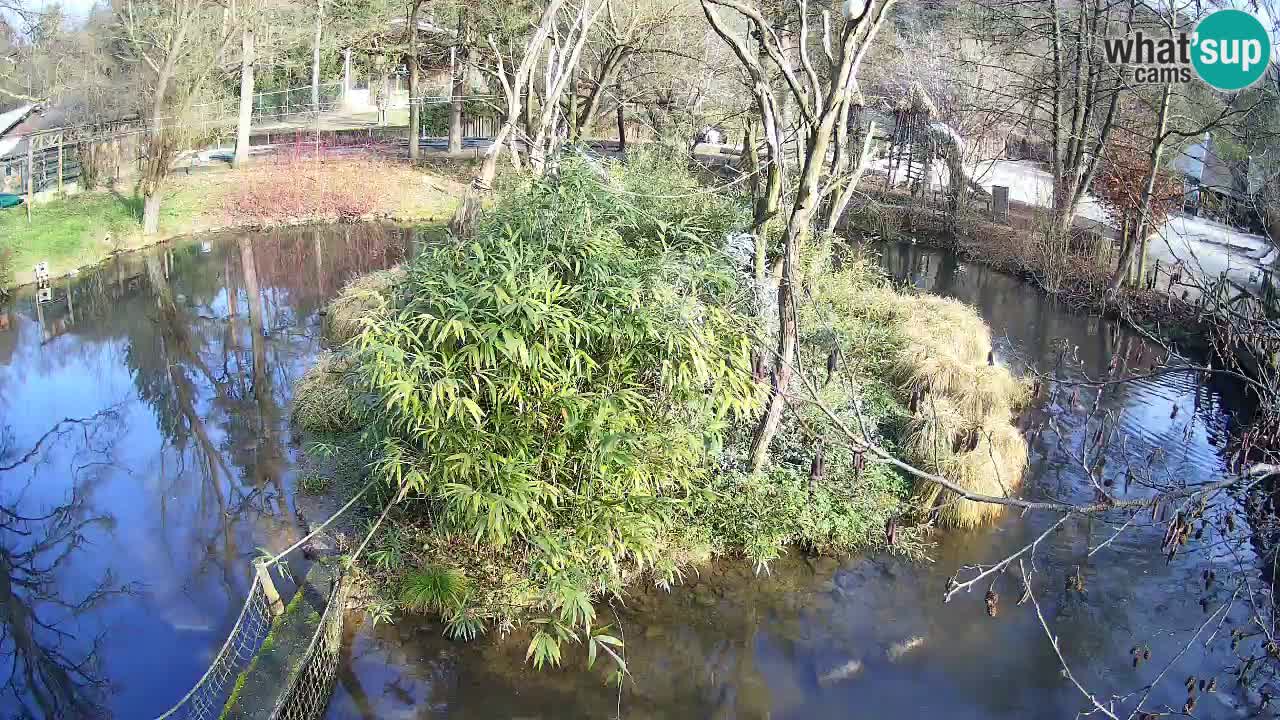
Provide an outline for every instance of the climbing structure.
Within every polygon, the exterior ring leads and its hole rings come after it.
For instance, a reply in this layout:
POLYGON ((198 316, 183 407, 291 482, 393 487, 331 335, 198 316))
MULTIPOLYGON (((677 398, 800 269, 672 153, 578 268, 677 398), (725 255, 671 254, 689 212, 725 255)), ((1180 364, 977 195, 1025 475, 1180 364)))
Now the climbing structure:
POLYGON ((933 120, 938 114, 936 107, 920 85, 913 82, 908 92, 896 105, 894 113, 895 125, 891 135, 888 154, 887 189, 901 183, 906 185, 911 194, 923 196, 931 187, 933 162, 940 158, 947 164, 948 188, 948 203, 952 214, 958 211, 966 196, 971 193, 979 197, 990 197, 985 189, 973 180, 963 163, 965 147, 964 139, 946 123, 933 120))
POLYGON ((929 186, 929 175, 933 160, 938 154, 933 144, 930 126, 937 113, 936 107, 920 85, 913 82, 907 94, 896 105, 894 111, 894 126, 889 145, 887 188, 904 182, 912 194, 923 194, 929 186))

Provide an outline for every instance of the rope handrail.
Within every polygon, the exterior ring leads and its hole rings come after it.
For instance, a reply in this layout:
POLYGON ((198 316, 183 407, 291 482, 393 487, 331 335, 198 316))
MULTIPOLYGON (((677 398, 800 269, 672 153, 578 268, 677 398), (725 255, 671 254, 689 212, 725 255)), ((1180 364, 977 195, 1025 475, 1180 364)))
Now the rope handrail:
POLYGON ((197 682, 193 684, 192 688, 168 710, 156 718, 156 720, 166 720, 177 717, 178 713, 201 691, 228 655, 232 647, 232 642, 237 636, 237 632, 244 622, 255 600, 261 594, 261 577, 255 573, 245 602, 225 642, 206 671, 197 682))
POLYGON ((345 504, 326 520, 292 545, 274 556, 262 561, 263 565, 268 567, 277 563, 284 557, 300 547, 322 531, 357 502, 365 493, 377 483, 376 479, 370 481, 345 504))
MULTIPOLYGON (((167 711, 158 716, 155 720, 176 720, 182 717, 211 718, 220 716, 223 706, 218 701, 231 674, 230 669, 241 659, 240 654, 246 652, 251 656, 256 653, 266 633, 262 630, 270 627, 270 603, 262 585, 263 574, 255 572, 247 597, 226 639, 204 674, 193 684, 192 688, 167 711), (261 627, 255 628, 254 635, 263 635, 244 640, 242 630, 250 616, 251 608, 260 616, 251 619, 261 627), (199 697, 202 691, 209 691, 209 697, 199 697)), ((369 481, 346 503, 321 524, 284 550, 270 557, 256 561, 255 565, 265 569, 280 562, 284 557, 295 551, 328 527, 348 510, 378 482, 374 479, 369 481)), ((376 524, 357 551, 357 556, 377 529, 376 524)), ((341 581, 335 580, 334 593, 341 581)), ((326 627, 326 622, 321 622, 320 631, 326 627)), ((312 646, 319 641, 313 637, 312 646)), ((309 648, 307 658, 313 652, 309 648)))

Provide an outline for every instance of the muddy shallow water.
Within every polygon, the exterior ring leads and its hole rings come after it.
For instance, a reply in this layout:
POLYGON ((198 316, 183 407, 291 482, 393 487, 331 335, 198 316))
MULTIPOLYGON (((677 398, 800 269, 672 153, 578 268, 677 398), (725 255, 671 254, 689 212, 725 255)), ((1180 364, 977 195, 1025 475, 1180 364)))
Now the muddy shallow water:
MULTIPOLYGON (((670 592, 642 589, 600 615, 624 633, 630 678, 621 691, 606 684, 605 669, 585 670, 583 653, 569 653, 562 669, 536 672, 523 663, 526 636, 462 644, 444 639, 439 626, 409 619, 373 628, 366 622, 351 629, 329 718, 768 718, 933 717, 966 718, 1074 717, 1087 703, 1066 678, 1031 603, 1016 606, 1020 585, 1010 576, 994 586, 1003 598, 997 617, 986 616, 983 588, 943 604, 946 579, 967 563, 994 562, 1044 531, 1049 518, 1009 516, 990 529, 942 535, 929 563, 913 564, 882 555, 810 560, 793 553, 759 577, 743 562, 721 561, 670 592)), ((1125 694, 1149 683, 1206 619, 1202 597, 1212 610, 1228 598, 1220 588, 1204 593, 1198 579, 1205 567, 1249 559, 1249 548, 1228 548, 1167 562, 1159 552, 1160 530, 1132 530, 1089 557, 1117 528, 1081 519, 1048 536, 1035 557, 1040 607, 1078 681, 1095 692, 1125 694), (1149 646, 1154 661, 1134 669, 1129 651, 1136 645, 1149 646), (1067 590, 1066 577, 1080 567, 1086 591, 1067 590)), ((1164 352, 1107 321, 1066 311, 1016 279, 979 267, 964 267, 944 254, 907 245, 876 246, 883 266, 900 281, 974 304, 994 331, 999 362, 1049 371, 1066 348, 1066 377, 1103 375, 1114 353, 1130 367, 1147 367, 1164 352)), ((1220 474, 1236 401, 1214 387, 1197 387, 1187 375, 1172 375, 1106 392, 1099 407, 1117 412, 1129 452, 1110 451, 1107 472, 1123 472, 1125 457, 1142 457, 1161 447, 1157 467, 1193 482, 1220 474)), ((1084 426, 1095 391, 1074 395, 1047 385, 1022 422, 1033 434, 1031 466, 1023 493, 1090 499, 1080 468, 1068 459, 1095 425, 1084 426), (1042 428, 1052 417, 1064 438, 1042 428)), ((1199 717, 1239 717, 1242 705, 1224 671, 1231 658, 1224 629, 1204 651, 1187 652, 1153 693, 1147 707, 1181 709, 1186 695, 1180 684, 1188 674, 1220 675, 1220 691, 1202 696, 1199 717)), ((1233 609, 1226 624, 1246 619, 1233 609)))
POLYGON ((90 717, 153 718, 177 701, 206 670, 242 606, 258 548, 281 549, 298 536, 293 501, 295 448, 289 435, 288 408, 293 380, 309 367, 319 346, 318 309, 350 277, 384 267, 402 257, 408 233, 377 225, 207 236, 117 257, 96 268, 52 282, 50 302, 38 303, 36 288, 23 288, 0 306, 0 570, 0 717, 71 718, 90 717))

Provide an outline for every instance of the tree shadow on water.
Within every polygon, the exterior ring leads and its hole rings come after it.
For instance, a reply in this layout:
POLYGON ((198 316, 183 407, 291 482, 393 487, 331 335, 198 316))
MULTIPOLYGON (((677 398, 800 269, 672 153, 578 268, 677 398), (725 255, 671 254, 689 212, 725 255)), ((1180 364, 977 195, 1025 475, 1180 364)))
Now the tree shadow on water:
MULTIPOLYGON (((139 589, 129 583, 118 583, 109 571, 84 592, 69 593, 60 581, 60 571, 76 553, 88 544, 88 535, 95 530, 110 530, 115 523, 111 515, 90 513, 85 493, 76 485, 65 500, 51 508, 23 509, 22 494, 0 496, 0 669, 0 704, 18 709, 18 718, 74 718, 103 717, 108 714, 103 704, 110 687, 100 670, 99 651, 102 634, 86 641, 73 633, 76 619, 91 612, 116 596, 135 594, 139 589)), ((62 437, 76 431, 93 432, 88 426, 118 423, 118 414, 111 408, 88 418, 60 422, 24 453, 12 448, 13 433, 6 427, 0 430, 0 479, 6 479, 26 467, 38 466, 45 451, 62 437)))

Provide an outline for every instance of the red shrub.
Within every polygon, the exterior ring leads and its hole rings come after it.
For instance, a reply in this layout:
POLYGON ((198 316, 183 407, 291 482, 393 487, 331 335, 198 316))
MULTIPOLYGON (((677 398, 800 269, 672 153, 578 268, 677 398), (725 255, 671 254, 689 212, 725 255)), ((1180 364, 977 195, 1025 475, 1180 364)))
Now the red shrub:
MULTIPOLYGON (((1093 184, 1093 192, 1112 223, 1119 228, 1136 226, 1141 214, 1141 198, 1145 188, 1151 166, 1148 154, 1126 145, 1112 143, 1103 157, 1093 184)), ((1184 194, 1181 179, 1174 174, 1162 168, 1157 171, 1148 218, 1148 227, 1161 227, 1173 210, 1180 206, 1184 194)))
POLYGON ((376 148, 366 143, 358 146, 341 145, 330 139, 317 142, 303 141, 278 146, 266 162, 255 164, 244 171, 240 186, 227 195, 223 205, 224 212, 230 222, 237 225, 261 225, 318 220, 354 220, 385 209, 385 203, 394 196, 394 177, 389 163, 377 157, 376 148))

